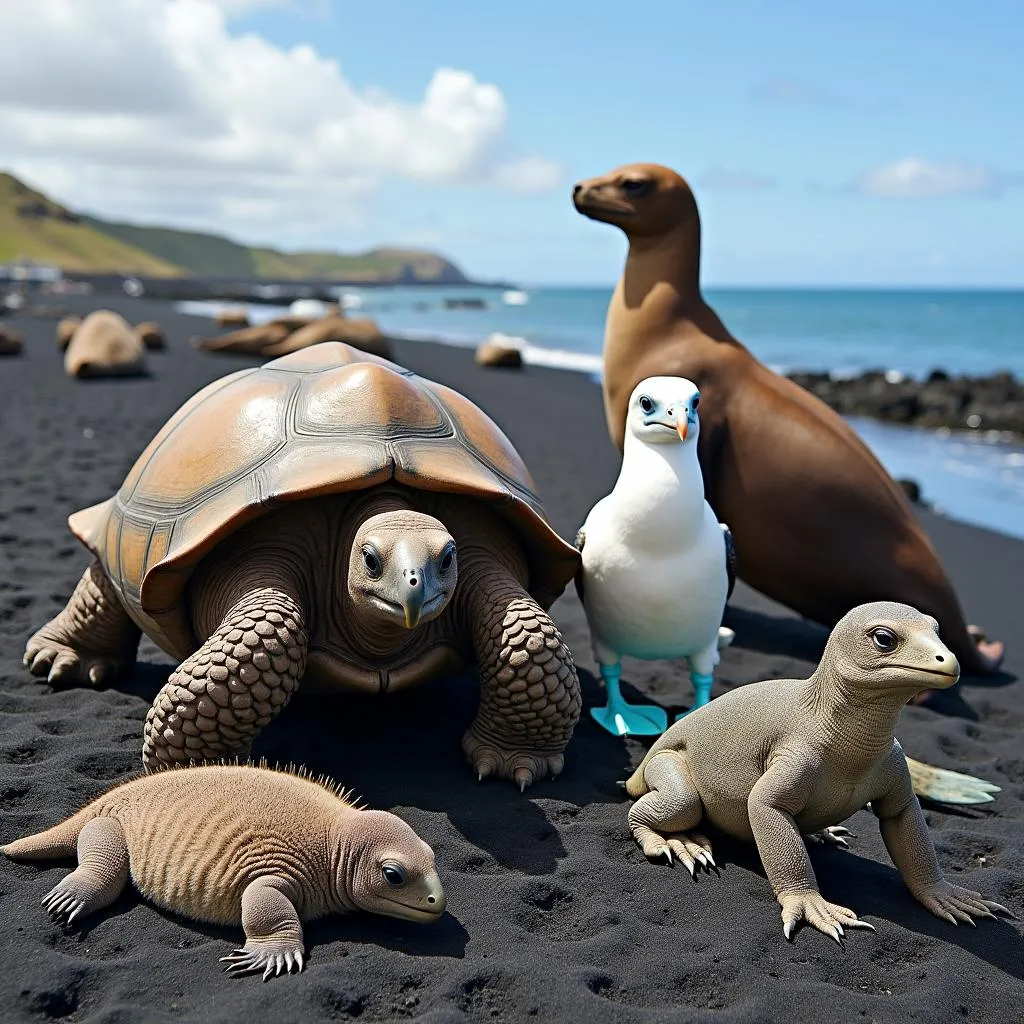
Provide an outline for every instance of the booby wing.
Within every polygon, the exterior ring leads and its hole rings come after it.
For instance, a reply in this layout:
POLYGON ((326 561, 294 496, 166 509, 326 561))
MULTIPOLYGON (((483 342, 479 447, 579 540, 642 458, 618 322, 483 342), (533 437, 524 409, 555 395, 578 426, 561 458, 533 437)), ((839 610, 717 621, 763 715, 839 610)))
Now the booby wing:
MULTIPOLYGON (((581 561, 574 579, 574 585, 579 599, 582 603, 584 599, 583 569, 581 561)), ((574 546, 582 553, 585 542, 585 531, 584 527, 580 527, 574 540, 574 546)))
MULTIPOLYGON (((733 537, 731 531, 725 523, 719 523, 724 534, 726 555, 726 565, 728 580, 727 600, 731 597, 735 584, 737 572, 737 557, 733 537)), ((581 544, 576 545, 582 550, 581 544)))

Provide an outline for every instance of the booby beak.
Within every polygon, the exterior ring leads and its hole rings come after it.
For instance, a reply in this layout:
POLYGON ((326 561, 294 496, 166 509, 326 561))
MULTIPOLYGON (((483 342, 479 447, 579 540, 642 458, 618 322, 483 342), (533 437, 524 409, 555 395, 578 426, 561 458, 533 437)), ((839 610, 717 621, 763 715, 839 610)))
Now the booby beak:
POLYGON ((676 429, 681 441, 685 442, 688 435, 688 430, 689 422, 688 413, 685 409, 676 417, 676 429))

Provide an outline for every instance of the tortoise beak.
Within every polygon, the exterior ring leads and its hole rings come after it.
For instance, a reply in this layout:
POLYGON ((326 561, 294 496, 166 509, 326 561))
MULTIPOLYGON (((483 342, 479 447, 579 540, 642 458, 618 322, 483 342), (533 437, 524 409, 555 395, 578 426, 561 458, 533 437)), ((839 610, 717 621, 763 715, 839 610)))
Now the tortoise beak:
POLYGON ((402 573, 403 578, 402 597, 401 603, 404 611, 406 629, 413 629, 418 625, 421 615, 425 599, 424 573, 419 569, 407 569, 402 573))

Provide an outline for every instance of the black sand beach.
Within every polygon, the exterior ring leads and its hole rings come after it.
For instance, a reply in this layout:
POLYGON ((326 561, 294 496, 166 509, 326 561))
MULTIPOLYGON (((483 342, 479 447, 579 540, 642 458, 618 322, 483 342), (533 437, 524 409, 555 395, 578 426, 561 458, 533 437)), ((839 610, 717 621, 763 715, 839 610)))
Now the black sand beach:
MULTIPOLYGON (((618 786, 645 749, 598 730, 585 709, 602 701, 581 608, 571 587, 552 609, 581 670, 585 707, 559 780, 539 782, 522 795, 506 782, 476 783, 458 743, 476 708, 475 682, 469 676, 376 699, 298 697, 257 742, 255 753, 274 761, 300 761, 356 789, 371 806, 397 811, 435 848, 450 912, 433 927, 357 915, 308 926, 309 961, 303 974, 270 980, 225 977, 218 959, 240 944, 241 932, 194 925, 153 909, 131 891, 80 929, 65 931, 50 922, 39 902, 71 863, 15 864, 0 857, 0 1021, 154 1022, 285 1021, 961 1021, 1004 1024, 1024 1020, 1024 701, 1023 543, 921 513, 973 621, 1009 645, 1002 685, 964 685, 954 714, 906 708, 898 735, 909 755, 991 780, 1003 787, 993 804, 958 811, 926 807, 941 865, 949 877, 1012 908, 1021 919, 954 927, 932 916, 910 897, 885 853, 873 816, 862 811, 852 819, 853 849, 811 851, 825 898, 851 907, 878 930, 850 933, 844 949, 807 927, 786 943, 778 909, 754 851, 714 836, 721 878, 647 863, 626 829, 627 801, 618 786)), ((155 319, 168 331, 169 348, 149 355, 150 379, 79 383, 64 376, 54 340, 55 320, 9 317, 26 338, 26 354, 0 364, 0 843, 51 825, 109 784, 138 770, 145 710, 172 666, 147 640, 132 678, 116 689, 56 691, 30 676, 20 661, 27 636, 63 606, 89 558, 65 526, 68 513, 109 496, 163 420, 200 386, 248 361, 199 353, 187 345, 189 335, 211 331, 209 322, 174 315, 167 304, 99 297, 63 300, 76 313, 109 304, 136 322, 155 319)), ((618 471, 596 386, 581 375, 551 370, 487 371, 474 366, 471 350, 398 342, 395 360, 469 394, 506 430, 532 470, 556 530, 570 540, 592 504, 610 488, 618 471)), ((737 641, 724 655, 715 691, 770 676, 806 675, 819 655, 826 633, 739 585, 727 615, 737 641)), ((687 675, 678 665, 626 662, 623 681, 678 710, 691 701, 687 675)))

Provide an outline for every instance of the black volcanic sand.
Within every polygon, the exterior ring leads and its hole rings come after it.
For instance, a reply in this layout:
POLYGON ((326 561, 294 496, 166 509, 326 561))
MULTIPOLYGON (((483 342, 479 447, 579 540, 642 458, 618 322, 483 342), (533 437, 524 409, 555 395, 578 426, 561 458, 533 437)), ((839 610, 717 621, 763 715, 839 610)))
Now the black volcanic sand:
MULTIPOLYGON (((298 977, 228 979, 217 959, 241 943, 241 931, 197 926, 158 911, 131 892, 72 932, 50 924, 39 901, 71 865, 0 862, 3 968, 0 972, 0 1017, 5 1021, 240 1021, 387 1020, 474 1021, 1020 1021, 1024 1012, 1024 942, 1021 921, 955 927, 930 915, 911 898, 887 858, 872 816, 862 811, 849 823, 857 836, 851 852, 813 849, 811 856, 825 897, 854 908, 878 929, 850 934, 845 949, 807 927, 786 943, 778 910, 754 850, 715 836, 721 878, 647 863, 625 828, 627 804, 618 786, 645 748, 601 732, 585 710, 558 781, 541 781, 522 795, 507 782, 477 783, 461 754, 459 738, 476 710, 475 681, 468 676, 376 699, 298 697, 256 743, 258 756, 306 762, 406 818, 435 849, 450 911, 433 927, 357 915, 308 925, 309 967, 298 977)), ((26 355, 0 361, 0 793, 3 842, 54 824, 100 790, 138 768, 143 716, 172 664, 146 640, 132 676, 120 688, 56 690, 31 678, 20 662, 27 636, 62 607, 89 558, 64 523, 70 511, 110 496, 164 418, 203 384, 248 362, 191 350, 185 339, 210 325, 146 301, 114 300, 133 322, 156 319, 169 333, 169 350, 149 354, 150 379, 78 383, 63 375, 50 319, 9 318, 26 337, 26 355)), ((946 875, 1024 914, 1024 740, 1024 636, 1020 608, 1024 544, 922 513, 973 620, 1008 642, 1007 671, 996 686, 967 685, 949 716, 922 707, 905 710, 899 736, 910 755, 996 781, 1003 789, 993 804, 969 810, 925 809, 946 875)), ((481 370, 466 350, 399 342, 397 360, 465 392, 490 412, 518 446, 537 481, 555 526, 567 539, 615 479, 618 464, 605 431, 599 391, 587 378, 566 372, 481 370)), ((738 638, 724 656, 715 690, 771 676, 807 675, 826 635, 740 585, 727 616, 738 638)), ((579 662, 586 708, 602 700, 582 613, 571 586, 552 610, 579 662)), ((691 701, 686 673, 676 664, 626 662, 624 680, 675 710, 691 701)), ((83 313, 104 301, 78 298, 64 303, 83 313)))

